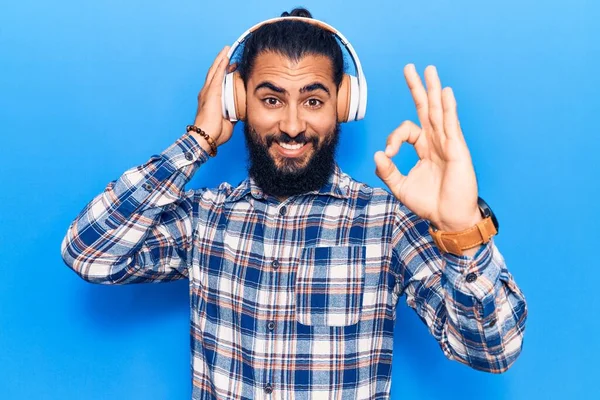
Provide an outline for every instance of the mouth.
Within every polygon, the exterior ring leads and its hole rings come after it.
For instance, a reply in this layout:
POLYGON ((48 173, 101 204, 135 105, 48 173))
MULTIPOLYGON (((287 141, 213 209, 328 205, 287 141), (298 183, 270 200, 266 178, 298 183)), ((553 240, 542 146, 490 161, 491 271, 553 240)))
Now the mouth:
POLYGON ((300 143, 296 143, 292 144, 288 143, 281 143, 276 141, 273 143, 275 148, 282 156, 289 157, 299 157, 307 151, 311 145, 310 141, 305 142, 304 144, 300 143))

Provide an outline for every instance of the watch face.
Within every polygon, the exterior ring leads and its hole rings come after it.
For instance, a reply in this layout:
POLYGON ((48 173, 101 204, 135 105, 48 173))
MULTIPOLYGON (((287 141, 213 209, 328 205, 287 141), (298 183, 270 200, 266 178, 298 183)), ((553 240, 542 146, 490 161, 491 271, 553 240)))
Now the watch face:
POLYGON ((483 214, 484 218, 489 216, 490 217, 491 217, 493 223, 498 233, 499 231, 499 225, 497 219, 495 215, 487 203, 480 197, 478 197, 478 204, 483 214))

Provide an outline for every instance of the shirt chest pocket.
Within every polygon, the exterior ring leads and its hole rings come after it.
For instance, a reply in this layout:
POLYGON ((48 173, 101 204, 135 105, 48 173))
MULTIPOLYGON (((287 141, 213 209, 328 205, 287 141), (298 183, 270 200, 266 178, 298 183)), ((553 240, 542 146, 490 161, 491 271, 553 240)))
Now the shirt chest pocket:
POLYGON ((309 247, 302 250, 297 270, 295 285, 296 302, 295 307, 296 318, 299 323, 312 326, 346 326, 355 324, 359 321, 363 298, 365 276, 365 246, 337 246, 335 247, 309 247))

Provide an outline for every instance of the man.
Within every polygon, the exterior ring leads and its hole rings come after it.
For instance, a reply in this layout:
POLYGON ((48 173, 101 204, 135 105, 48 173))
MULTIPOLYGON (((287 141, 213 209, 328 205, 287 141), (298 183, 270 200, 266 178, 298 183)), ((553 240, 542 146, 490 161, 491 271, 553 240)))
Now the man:
MULTIPOLYGON (((87 282, 118 284, 169 281, 187 277, 190 281, 193 399, 313 398, 376 399, 389 398, 395 312, 400 295, 415 310, 448 357, 479 370, 497 373, 506 371, 520 354, 527 311, 525 300, 492 239, 451 251, 433 236, 480 230, 484 233, 473 164, 458 121, 454 96, 450 88, 442 89, 435 67, 425 68, 426 90, 412 64, 403 70, 417 108, 420 126, 406 121, 390 134, 385 151, 375 153, 376 172, 392 193, 356 181, 341 171, 333 159, 339 133, 337 101, 344 68, 341 51, 332 34, 308 22, 286 20, 261 27, 248 38, 238 67, 246 92, 245 136, 249 152, 249 177, 236 187, 223 183, 218 188, 183 191, 186 183, 232 134, 233 124, 222 116, 221 101, 223 76, 230 70, 226 46, 211 65, 199 97, 194 127, 141 166, 131 168, 93 199, 72 223, 61 246, 64 261, 87 282), (406 177, 401 174, 391 160, 404 141, 414 145, 420 160, 406 177)), ((290 15, 312 18, 305 9, 295 9, 290 15)))

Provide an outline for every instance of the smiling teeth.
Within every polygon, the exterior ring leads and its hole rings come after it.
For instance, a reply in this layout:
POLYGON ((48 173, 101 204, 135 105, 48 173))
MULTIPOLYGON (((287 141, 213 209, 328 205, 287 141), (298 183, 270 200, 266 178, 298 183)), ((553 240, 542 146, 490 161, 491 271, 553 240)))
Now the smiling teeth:
POLYGON ((281 147, 282 147, 286 149, 293 150, 297 150, 303 147, 303 144, 299 144, 291 145, 283 143, 279 143, 281 147))

